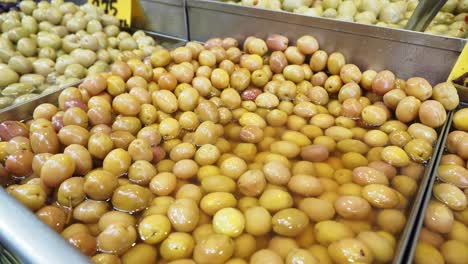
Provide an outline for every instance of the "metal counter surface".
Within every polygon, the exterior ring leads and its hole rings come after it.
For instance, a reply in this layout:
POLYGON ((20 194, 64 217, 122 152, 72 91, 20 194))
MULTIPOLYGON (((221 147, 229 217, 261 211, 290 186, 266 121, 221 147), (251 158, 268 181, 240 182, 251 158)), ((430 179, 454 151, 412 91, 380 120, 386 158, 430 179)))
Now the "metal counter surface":
MULTIPOLYGON (((233 37, 241 41, 251 35, 266 39, 268 35, 276 33, 286 35, 292 41, 305 34, 310 34, 317 38, 322 49, 330 53, 336 51, 342 52, 348 61, 357 65, 363 70, 372 69, 377 71, 385 69, 391 70, 399 77, 405 79, 415 76, 420 76, 426 78, 434 85, 439 82, 445 81, 458 57, 466 41, 462 39, 443 37, 405 30, 400 30, 340 21, 323 18, 305 16, 278 11, 246 7, 219 2, 204 0, 187 0, 187 11, 189 18, 190 40, 203 41, 213 37, 233 37)), ((407 260, 407 248, 413 244, 415 234, 413 228, 418 218, 422 204, 434 171, 438 153, 443 150, 443 138, 449 127, 447 123, 437 130, 439 136, 434 148, 434 153, 427 165, 424 175, 418 184, 419 188, 408 213, 407 223, 404 230, 400 236, 393 263, 402 263, 407 260)))

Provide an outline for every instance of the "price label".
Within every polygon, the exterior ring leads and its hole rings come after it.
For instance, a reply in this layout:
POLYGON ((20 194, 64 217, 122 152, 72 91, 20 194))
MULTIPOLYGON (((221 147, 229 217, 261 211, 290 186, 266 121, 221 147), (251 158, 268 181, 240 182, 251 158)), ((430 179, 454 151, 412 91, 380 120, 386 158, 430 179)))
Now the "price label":
POLYGON ((88 0, 88 2, 103 9, 106 14, 112 15, 118 18, 120 22, 120 27, 130 27, 131 23, 132 11, 132 0, 88 0))
POLYGON ((453 68, 449 76, 448 81, 451 81, 461 76, 466 73, 468 73, 468 42, 464 47, 453 68))

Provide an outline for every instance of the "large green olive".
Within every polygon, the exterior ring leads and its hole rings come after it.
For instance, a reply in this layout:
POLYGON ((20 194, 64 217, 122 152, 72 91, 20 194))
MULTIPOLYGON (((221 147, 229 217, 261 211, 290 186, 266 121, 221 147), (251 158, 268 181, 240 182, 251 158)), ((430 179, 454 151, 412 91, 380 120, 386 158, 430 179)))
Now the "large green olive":
POLYGON ((42 58, 38 59, 32 63, 33 65, 34 72, 41 75, 46 76, 50 73, 54 71, 54 65, 55 65, 54 61, 51 60, 46 58, 42 58))
POLYGON ((34 9, 35 11, 36 7, 36 2, 34 1, 21 1, 19 5, 20 10, 24 13, 28 15, 31 15, 34 9))
POLYGON ((17 19, 7 19, 2 23, 1 28, 2 32, 7 32, 12 29, 17 27, 21 26, 21 22, 17 19))
POLYGON ((86 27, 86 31, 91 34, 92 34, 96 32, 101 32, 103 29, 102 25, 99 20, 90 20, 87 25, 86 27))
POLYGON ((40 95, 36 94, 28 93, 30 94, 24 94, 19 96, 14 99, 13 104, 20 104, 25 102, 30 101, 38 97, 40 95))
POLYGON ((99 47, 98 39, 95 36, 91 35, 84 35, 80 40, 80 44, 81 48, 86 49, 88 49, 93 51, 97 51, 99 47))
POLYGON ((62 74, 64 73, 67 66, 77 63, 77 60, 73 57, 69 55, 64 55, 58 58, 57 59, 55 66, 55 70, 60 74, 62 74))
POLYGON ((14 99, 9 97, 0 97, 0 109, 10 106, 13 103, 14 99))
POLYGON ((39 32, 39 34, 37 36, 37 42, 39 47, 41 48, 46 47, 50 47, 54 49, 58 49, 61 47, 62 43, 62 42, 61 38, 57 35, 51 33, 45 32, 39 32))
POLYGON ((31 61, 30 61, 26 58, 22 56, 12 56, 8 62, 8 66, 19 74, 24 74, 32 72, 33 69, 31 61))
MULTIPOLYGON (((42 8, 38 8, 34 10, 33 9, 32 15, 38 22, 45 21, 47 18, 46 9, 42 8)), ((40 2, 39 4, 41 4, 40 2)))
POLYGON ((65 77, 69 77, 81 79, 85 77, 87 73, 87 70, 80 64, 71 64, 67 66, 64 72, 65 77))
POLYGON ((87 70, 87 76, 97 74, 107 71, 109 67, 109 65, 105 63, 97 63, 100 61, 98 61, 87 70))
POLYGON ((110 55, 108 51, 106 50, 101 49, 99 50, 98 50, 96 54, 97 54, 97 58, 99 62, 100 61, 107 63, 110 63, 111 61, 110 55))
POLYGON ((133 38, 129 37, 127 38, 123 38, 125 39, 120 40, 119 45, 119 50, 123 51, 126 50, 133 50, 137 48, 137 44, 135 40, 133 38))
POLYGON ((51 23, 55 25, 60 23, 62 19, 63 13, 61 10, 55 7, 51 7, 47 9, 47 20, 51 23))
POLYGON ((76 49, 80 48, 80 45, 78 36, 74 35, 68 35, 64 37, 62 41, 62 48, 65 52, 69 53, 76 49))
POLYGON ((47 21, 43 21, 38 24, 39 33, 42 33, 49 32, 50 29, 54 27, 55 26, 51 23, 47 21))
POLYGON ((101 17, 101 21, 103 24, 103 25, 107 26, 111 25, 115 26, 119 26, 119 20, 115 17, 111 15, 105 14, 104 13, 101 17))
POLYGON ((74 13, 78 10, 78 6, 72 2, 65 2, 59 6, 59 9, 65 14, 70 13, 74 13))
POLYGON ((12 51, 14 50, 14 46, 8 38, 0 38, 0 49, 4 49, 12 51))
POLYGON ((135 184, 128 184, 119 187, 115 190, 112 199, 112 203, 114 207, 121 211, 132 213, 141 211, 145 209, 149 204, 151 200, 152 196, 151 191, 147 188, 145 188, 135 184))
POLYGON ((96 60, 96 54, 92 50, 86 49, 74 49, 70 54, 77 62, 78 63, 87 68, 91 66, 96 60))
POLYGON ((99 47, 102 49, 107 48, 108 44, 107 36, 104 32, 100 31, 101 32, 96 32, 92 34, 98 41, 99 47))
POLYGON ((17 43, 17 50, 24 56, 30 57, 35 55, 37 51, 37 44, 35 40, 31 38, 26 38, 28 37, 20 39, 17 43))
POLYGON ((6 69, 2 69, 2 76, 0 79, 0 88, 3 88, 18 81, 19 77, 19 75, 14 71, 8 68, 4 68, 6 69))
POLYGON ((11 41, 15 43, 19 41, 21 38, 26 37, 31 33, 25 28, 23 27, 16 27, 8 31, 8 37, 11 41))
POLYGON ((15 56, 18 53, 12 50, 4 49, 2 50, 0 50, 0 62, 4 62, 7 63, 11 57, 15 56))
POLYGON ((55 26, 49 29, 50 34, 51 33, 57 35, 61 38, 65 37, 68 33, 68 31, 65 26, 55 26))
POLYGON ((44 206, 47 196, 45 191, 40 185, 36 184, 24 184, 22 185, 12 185, 7 188, 7 192, 9 193, 24 205, 32 210, 36 210, 44 206))
POLYGON ((117 36, 117 35, 120 31, 118 27, 115 25, 107 25, 109 26, 105 26, 104 30, 105 34, 109 37, 113 37, 117 36))
POLYGON ((24 94, 31 93, 34 89, 34 88, 31 84, 25 83, 15 83, 8 86, 2 90, 1 94, 4 96, 16 97, 24 94))
POLYGON ((24 16, 21 21, 22 25, 22 27, 26 29, 30 34, 36 34, 38 30, 38 25, 36 20, 31 16, 24 16))
POLYGON ((84 30, 86 28, 87 20, 82 17, 78 17, 76 16, 67 21, 65 25, 69 31, 74 33, 80 30, 84 30))
POLYGON ((50 59, 54 61, 55 61, 57 57, 57 53, 56 52, 53 48, 49 47, 44 47, 39 50, 38 57, 41 58, 45 58, 50 59))

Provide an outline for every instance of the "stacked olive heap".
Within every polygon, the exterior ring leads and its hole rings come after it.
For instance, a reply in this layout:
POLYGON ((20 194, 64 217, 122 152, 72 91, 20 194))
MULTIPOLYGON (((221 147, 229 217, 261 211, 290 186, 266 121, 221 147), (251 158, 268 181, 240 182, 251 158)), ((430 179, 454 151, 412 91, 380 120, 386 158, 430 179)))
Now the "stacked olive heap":
POLYGON ((468 187, 468 107, 455 112, 453 119, 454 131, 450 132, 446 144, 447 153, 442 156, 437 172, 438 180, 435 184, 432 190, 433 199, 429 203, 424 220, 424 227, 421 231, 418 244, 416 249, 415 264, 430 263, 450 263, 448 264, 468 263, 468 206, 467 208, 468 187))
POLYGON ((21 12, 13 11, 6 13, 0 14, 0 24, 2 34, 0 38, 0 70, 2 74, 0 81, 1 96, 0 103, 1 108, 37 97, 40 93, 58 88, 52 85, 62 85, 69 84, 84 78, 87 74, 98 73, 108 70, 110 63, 126 56, 137 56, 142 57, 150 54, 158 48, 154 40, 140 31, 132 35, 126 32, 121 32, 118 26, 120 22, 115 17, 104 14, 102 9, 89 4, 78 6, 70 2, 65 3, 61 0, 45 1, 37 3, 29 0, 23 1, 19 5, 21 12))
POLYGON ((458 106, 457 90, 447 82, 432 87, 424 78, 399 79, 390 71, 362 71, 338 52, 327 54, 312 36, 302 36, 293 46, 285 36, 273 35, 265 41, 255 37, 246 38, 241 51, 236 40, 231 38, 209 40, 205 46, 192 42, 171 51, 160 49, 144 60, 134 58, 112 64, 110 72, 88 77, 78 88, 70 87, 61 92, 57 105, 43 104, 35 108, 33 120, 26 122, 5 121, 0 126, 1 178, 9 193, 33 211, 42 220, 97 263, 332 263, 389 263, 394 256, 398 239, 406 223, 406 217, 437 138, 436 129, 446 123, 446 111, 458 106))
MULTIPOLYGON (((247 6, 251 6, 276 10, 283 10, 305 15, 330 18, 334 18, 346 21, 368 24, 374 24, 380 26, 398 28, 404 28, 419 2, 418 0, 325 0, 321 1, 307 0, 238 0, 229 2, 241 4, 247 6)), ((434 34, 440 34, 455 37, 466 38, 468 27, 465 18, 468 14, 468 0, 448 0, 429 26, 426 32, 434 34)))

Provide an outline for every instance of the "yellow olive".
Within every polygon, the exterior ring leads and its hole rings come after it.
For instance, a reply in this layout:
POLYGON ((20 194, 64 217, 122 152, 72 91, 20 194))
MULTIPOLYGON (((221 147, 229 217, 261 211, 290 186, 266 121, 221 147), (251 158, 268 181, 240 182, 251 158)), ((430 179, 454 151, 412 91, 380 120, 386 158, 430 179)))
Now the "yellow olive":
POLYGON ((236 237, 240 235, 243 231, 245 227, 245 220, 243 214, 238 209, 227 207, 229 208, 224 208, 216 212, 213 218, 213 228, 215 232, 226 235, 232 237, 236 237))
POLYGON ((424 223, 427 228, 433 231, 443 234, 450 232, 454 221, 454 217, 452 211, 444 204, 435 201, 431 201, 426 209, 426 213, 424 219, 424 223))
POLYGON ((309 219, 307 215, 303 212, 297 209, 293 208, 287 208, 289 209, 284 209, 278 212, 274 215, 272 219, 273 227, 273 231, 281 235, 294 237, 302 233, 309 223, 309 219))
POLYGON ((337 263, 357 263, 355 262, 364 263, 372 263, 373 257, 371 250, 362 242, 356 239, 350 238, 339 240, 334 242, 328 247, 328 251, 332 259, 337 263))
POLYGON ((341 241, 341 240, 354 237, 353 231, 345 224, 330 220, 321 221, 316 224, 314 228, 316 241, 322 245, 327 246, 335 242, 341 241))
POLYGON ((147 207, 150 201, 151 197, 151 193, 149 189, 140 186, 135 184, 126 184, 128 185, 123 185, 117 188, 114 192, 111 200, 114 207, 122 211, 130 212, 131 213, 141 211, 147 207))
POLYGON ((233 240, 229 237, 225 235, 217 234, 210 235, 195 246, 194 250, 193 255, 194 260, 198 263, 223 263, 230 259, 234 253, 235 245, 233 240))
POLYGON ((444 259, 442 255, 436 248, 429 244, 424 242, 419 242, 416 247, 416 249, 414 261, 416 264, 421 264, 430 262, 434 263, 441 264, 445 263, 444 259))
POLYGON ((375 207, 380 208, 393 208, 397 206, 399 202, 398 194, 391 188, 381 184, 370 184, 363 187, 362 191, 362 195, 369 203, 375 207))
POLYGON ((166 216, 162 215, 149 215, 144 218, 138 225, 138 232, 141 240, 149 244, 155 244, 160 242, 165 239, 169 235, 171 228, 171 224, 169 220, 166 216))
POLYGON ((162 257, 166 260, 174 260, 188 258, 192 254, 194 247, 194 240, 189 234, 180 232, 174 232, 169 235, 161 244, 160 249, 160 253, 162 257))

